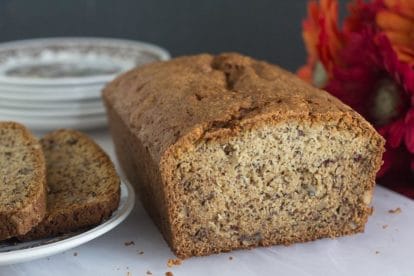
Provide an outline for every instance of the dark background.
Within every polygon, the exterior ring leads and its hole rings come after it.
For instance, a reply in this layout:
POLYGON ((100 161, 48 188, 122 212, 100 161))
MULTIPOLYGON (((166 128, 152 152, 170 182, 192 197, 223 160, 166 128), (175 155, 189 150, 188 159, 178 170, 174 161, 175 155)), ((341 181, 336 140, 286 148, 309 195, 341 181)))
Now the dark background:
POLYGON ((0 0, 0 41, 5 41, 41 37, 68 36, 95 36, 125 38, 145 41, 155 43, 169 50, 173 56, 205 52, 217 53, 225 51, 236 51, 278 64, 292 71, 305 62, 306 56, 301 37, 301 23, 306 14, 306 0, 232 0, 176 0, 119 0, 0 0))

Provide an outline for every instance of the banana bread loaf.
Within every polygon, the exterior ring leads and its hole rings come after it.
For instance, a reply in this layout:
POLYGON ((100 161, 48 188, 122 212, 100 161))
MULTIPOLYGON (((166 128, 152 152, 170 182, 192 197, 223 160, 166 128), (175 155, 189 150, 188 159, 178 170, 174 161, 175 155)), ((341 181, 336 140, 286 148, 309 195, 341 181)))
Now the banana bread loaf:
POLYGON ((134 185, 146 209, 177 256, 184 258, 197 255, 205 255, 234 249, 309 241, 325 237, 335 237, 362 232, 372 209, 370 205, 376 173, 381 164, 384 141, 369 123, 353 110, 326 92, 313 88, 279 67, 236 54, 224 54, 217 56, 204 54, 179 58, 166 62, 157 62, 123 74, 105 88, 103 94, 108 114, 110 127, 118 158, 127 176, 134 185))
POLYGON ((25 234, 42 220, 46 212, 46 171, 45 162, 41 146, 35 137, 24 126, 14 122, 0 122, 0 240, 2 240, 19 235, 25 234))

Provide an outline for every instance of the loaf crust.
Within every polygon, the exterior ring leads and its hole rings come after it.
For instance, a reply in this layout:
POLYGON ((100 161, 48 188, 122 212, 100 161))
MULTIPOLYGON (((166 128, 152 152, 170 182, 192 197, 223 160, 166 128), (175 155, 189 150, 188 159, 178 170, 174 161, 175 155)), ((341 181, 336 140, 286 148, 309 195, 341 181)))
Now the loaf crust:
MULTIPOLYGON (((15 193, 7 195, 10 198, 16 198, 15 203, 11 206, 0 206, 0 240, 2 240, 27 233, 33 227, 39 223, 44 218, 46 211, 46 185, 45 162, 40 144, 30 131, 26 129, 23 125, 13 122, 0 122, 0 130, 4 133, 0 136, 0 140, 4 138, 5 132, 14 136, 13 141, 8 141, 13 144, 6 145, 9 143, 2 140, 3 145, 11 155, 16 154, 16 150, 21 150, 28 155, 24 160, 17 164, 3 160, 3 166, 12 166, 16 166, 15 171, 24 172, 28 167, 28 179, 22 180, 28 182, 24 184, 26 192, 19 200, 15 197, 22 191, 15 191, 15 193)), ((10 175, 2 175, 3 179, 10 177, 10 175)), ((0 185, 7 185, 7 183, 0 183, 0 185)), ((1 170, 6 169, 2 166, 1 170)), ((6 158, 4 155, 0 158, 6 158)), ((4 153, 6 156, 6 150, 4 153)))
POLYGON ((21 240, 29 240, 67 233, 99 224, 106 219, 118 208, 120 197, 120 181, 113 164, 107 155, 94 141, 84 134, 74 130, 62 129, 47 134, 40 140, 45 153, 48 172, 47 180, 49 185, 48 206, 46 216, 39 224, 26 234, 18 237, 21 240), (83 173, 73 178, 72 174, 78 173, 83 173), (55 166, 59 161, 62 166, 55 166))
POLYGON ((372 195, 376 173, 382 163, 384 141, 371 125, 353 110, 328 93, 310 86, 278 67, 237 54, 230 53, 214 56, 206 54, 178 58, 167 62, 159 62, 133 70, 117 78, 104 89, 103 96, 107 108, 110 127, 118 158, 128 177, 135 186, 144 206, 160 229, 173 251, 180 257, 184 258, 196 255, 205 255, 242 248, 307 241, 325 237, 335 237, 363 231, 365 223, 373 210, 369 207, 364 207, 353 229, 315 231, 293 239, 270 235, 253 244, 233 244, 225 241, 220 245, 210 245, 197 246, 186 238, 180 228, 180 216, 182 193, 174 176, 177 160, 190 151, 201 141, 223 141, 239 135, 243 132, 260 128, 265 125, 276 125, 293 119, 310 125, 336 121, 337 130, 351 132, 356 135, 368 139, 373 149, 370 168, 362 184, 368 194, 372 195))

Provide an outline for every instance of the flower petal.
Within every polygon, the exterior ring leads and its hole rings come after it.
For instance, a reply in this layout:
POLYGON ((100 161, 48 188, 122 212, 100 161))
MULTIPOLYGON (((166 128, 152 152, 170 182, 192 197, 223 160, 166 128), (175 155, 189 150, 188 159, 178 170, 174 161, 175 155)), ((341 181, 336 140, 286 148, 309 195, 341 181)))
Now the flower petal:
POLYGON ((389 147, 394 149, 399 147, 401 145, 403 138, 405 134, 405 127, 404 120, 405 119, 401 118, 379 129, 379 132, 386 138, 387 142, 387 144, 389 147))
POLYGON ((413 29, 413 21, 392 11, 386 10, 382 10, 377 13, 376 17, 376 21, 379 27, 384 30, 391 30, 403 32, 411 32, 413 29))
POLYGON ((414 153, 414 125, 410 125, 410 127, 407 127, 406 131, 405 132, 405 136, 404 138, 407 149, 412 153, 414 153))
MULTIPOLYGON (((308 56, 307 66, 312 70, 317 62, 321 62, 326 69, 329 77, 330 75, 334 64, 339 62, 337 53, 342 46, 343 42, 342 35, 338 28, 338 4, 337 0, 322 0, 318 2, 314 1, 309 2, 308 7, 308 13, 307 18, 302 22, 303 30, 302 35, 308 56)), ((309 69, 304 69, 300 68, 300 74, 305 80, 310 81, 309 75, 312 75, 312 73, 305 71, 309 69)))
POLYGON ((405 144, 408 150, 412 153, 414 153, 414 108, 411 108, 407 114, 406 113, 405 122, 405 133, 404 138, 405 144))
POLYGON ((414 18, 414 2, 411 0, 384 0, 384 3, 386 7, 395 11, 402 15, 409 17, 414 18))

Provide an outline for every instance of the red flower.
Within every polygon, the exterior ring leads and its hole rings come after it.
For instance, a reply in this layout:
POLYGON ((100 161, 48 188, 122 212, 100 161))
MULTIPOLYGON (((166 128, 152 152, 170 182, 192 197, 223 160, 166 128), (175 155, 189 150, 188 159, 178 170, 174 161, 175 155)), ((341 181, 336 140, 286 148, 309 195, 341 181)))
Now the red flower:
POLYGON ((313 1, 308 4, 308 16, 303 25, 303 35, 309 56, 307 65, 299 71, 299 75, 314 84, 325 89, 352 107, 370 121, 386 139, 387 152, 384 156, 384 164, 378 176, 382 176, 386 171, 410 167, 414 170, 414 39, 414 0, 373 0, 368 3, 361 0, 354 1, 349 7, 350 14, 345 20, 342 29, 338 29, 337 10, 337 1, 320 1, 319 6, 313 1), (318 75, 321 70, 319 64, 326 73, 324 82, 318 82, 318 75))

